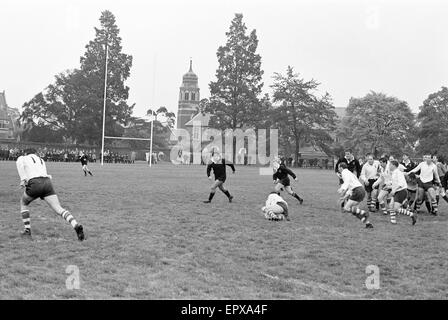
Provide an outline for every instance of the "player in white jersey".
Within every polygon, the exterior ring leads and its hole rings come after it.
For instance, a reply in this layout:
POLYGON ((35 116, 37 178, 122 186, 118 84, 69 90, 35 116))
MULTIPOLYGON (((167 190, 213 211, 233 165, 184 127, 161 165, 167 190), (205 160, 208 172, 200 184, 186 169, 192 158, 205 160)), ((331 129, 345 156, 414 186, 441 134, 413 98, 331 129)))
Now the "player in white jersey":
POLYGON ((386 157, 382 157, 380 160, 379 172, 380 178, 374 183, 372 187, 379 189, 378 199, 379 203, 379 207, 385 215, 388 214, 387 209, 387 204, 391 199, 390 193, 391 189, 391 178, 390 171, 388 167, 388 161, 386 157))
POLYGON ((364 183, 367 196, 367 204, 369 211, 373 212, 375 211, 376 203, 378 196, 378 188, 373 188, 373 184, 378 180, 379 176, 379 162, 373 160, 373 154, 366 154, 366 163, 362 167, 360 178, 361 182, 364 183))
POLYGON ((21 181, 20 186, 25 188, 25 189, 20 202, 22 219, 24 224, 24 231, 21 235, 31 237, 30 217, 29 208, 29 204, 36 199, 39 198, 46 201, 49 206, 59 215, 72 225, 80 241, 84 240, 83 226, 76 221, 69 211, 61 207, 58 197, 55 192, 51 180, 51 176, 47 174, 46 166, 44 160, 35 154, 37 152, 33 149, 29 149, 25 151, 25 155, 19 157, 16 162, 18 173, 21 181))
MULTIPOLYGON (((427 192, 431 202, 432 209, 431 213, 436 216, 438 212, 438 206, 436 198, 436 192, 434 188, 434 180, 437 185, 442 185, 438 173, 437 166, 432 162, 431 155, 427 154, 423 156, 423 161, 416 167, 408 173, 416 173, 420 171, 418 184, 419 188, 419 192, 427 192)), ((419 209, 419 205, 417 202, 417 210, 419 209)))
POLYGON ((373 226, 368 220, 369 213, 359 208, 358 204, 363 201, 365 195, 365 191, 361 183, 355 174, 348 170, 348 165, 345 163, 339 163, 338 170, 341 175, 343 183, 338 191, 341 197, 341 201, 346 200, 345 204, 343 208, 343 212, 351 213, 354 215, 364 223, 365 223, 366 228, 373 228, 373 226))
POLYGON ((389 206, 389 210, 391 221, 391 223, 396 224, 396 214, 403 214, 411 217, 413 226, 416 222, 416 217, 413 211, 404 209, 402 205, 405 205, 408 200, 407 183, 403 172, 398 169, 399 165, 398 161, 392 160, 390 163, 391 179, 392 185, 391 193, 392 199, 389 206))
POLYGON ((281 197, 279 192, 274 192, 276 191, 270 193, 267 199, 264 207, 262 207, 262 210, 266 219, 274 221, 279 221, 285 219, 289 221, 288 206, 287 202, 281 197))

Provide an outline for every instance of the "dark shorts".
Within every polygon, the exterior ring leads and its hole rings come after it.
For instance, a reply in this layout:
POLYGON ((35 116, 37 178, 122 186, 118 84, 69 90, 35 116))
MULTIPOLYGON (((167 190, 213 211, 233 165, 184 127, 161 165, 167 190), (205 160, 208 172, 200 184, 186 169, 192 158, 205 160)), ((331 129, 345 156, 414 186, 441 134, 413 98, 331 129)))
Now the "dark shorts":
MULTIPOLYGON (((370 179, 368 180, 369 184, 366 186, 365 187, 365 191, 370 193, 371 192, 372 192, 374 188, 373 187, 373 184, 378 180, 374 179, 370 179)), ((378 185, 376 188, 375 186, 375 189, 378 189, 378 185)))
POLYGON ((279 183, 280 183, 285 187, 291 186, 290 185, 290 179, 288 178, 286 178, 279 181, 279 183))
POLYGON ((408 196, 407 188, 399 191, 394 194, 394 202, 402 204, 407 200, 408 196))
POLYGON ((217 177, 219 178, 215 178, 215 180, 218 180, 222 182, 223 183, 226 181, 226 177, 217 177))
POLYGON ((352 194, 349 199, 353 201, 360 202, 362 202, 364 198, 366 193, 363 187, 357 187, 353 189, 352 194))
POLYGON ((27 185, 26 186, 26 191, 25 191, 28 196, 34 199, 39 198, 43 199, 48 196, 54 195, 56 194, 53 187, 51 180, 48 178, 38 177, 40 178, 34 178, 29 180, 27 185))
POLYGON ((89 164, 86 162, 81 162, 82 167, 83 166, 89 164))
POLYGON ((419 179, 418 182, 418 187, 424 189, 424 191, 428 191, 431 187, 432 188, 434 189, 434 185, 432 181, 424 183, 419 179))

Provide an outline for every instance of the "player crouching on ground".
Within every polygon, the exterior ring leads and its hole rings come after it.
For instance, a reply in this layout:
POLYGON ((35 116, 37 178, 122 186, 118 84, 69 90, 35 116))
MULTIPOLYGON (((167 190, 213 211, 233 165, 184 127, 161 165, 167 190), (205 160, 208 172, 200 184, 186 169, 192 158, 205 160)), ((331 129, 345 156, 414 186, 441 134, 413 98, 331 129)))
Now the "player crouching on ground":
POLYGON ((46 201, 49 206, 59 215, 71 224, 77 234, 79 240, 81 241, 85 238, 82 225, 77 222, 69 211, 61 207, 58 197, 55 192, 51 180, 51 176, 47 174, 46 166, 44 160, 35 154, 37 152, 33 149, 29 149, 25 151, 26 156, 21 156, 17 159, 16 164, 21 183, 20 182, 21 187, 25 187, 25 190, 20 201, 22 219, 24 224, 24 231, 21 235, 31 237, 30 217, 29 208, 29 204, 36 199, 39 198, 46 201))
POLYGON ((343 208, 343 212, 351 213, 359 219, 365 224, 366 228, 373 228, 373 226, 368 220, 369 213, 363 210, 358 207, 359 203, 363 201, 366 193, 360 181, 358 180, 357 176, 347 169, 348 167, 346 163, 340 163, 338 169, 338 170, 341 175, 343 182, 342 186, 337 190, 343 200, 345 200, 345 204, 343 208))
POLYGON ((389 209, 391 219, 391 223, 396 224, 396 214, 403 214, 411 217, 413 226, 416 222, 416 215, 411 210, 407 210, 402 207, 407 201, 408 196, 407 187, 407 183, 403 172, 398 169, 399 163, 395 160, 390 161, 390 167, 392 183, 391 197, 393 198, 390 204, 389 209))
POLYGON ((274 192, 270 193, 267 199, 264 207, 262 207, 262 210, 266 219, 274 221, 278 221, 285 220, 289 221, 288 209, 288 205, 286 201, 281 197, 279 192, 274 192))

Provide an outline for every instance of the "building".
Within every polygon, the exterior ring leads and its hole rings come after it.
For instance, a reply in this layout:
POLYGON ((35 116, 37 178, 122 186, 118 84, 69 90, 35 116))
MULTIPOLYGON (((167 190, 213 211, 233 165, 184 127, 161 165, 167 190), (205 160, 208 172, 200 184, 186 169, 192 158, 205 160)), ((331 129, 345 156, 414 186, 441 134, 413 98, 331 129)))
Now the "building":
POLYGON ((0 139, 14 139, 14 134, 18 128, 16 122, 20 115, 18 109, 14 108, 10 108, 6 102, 5 91, 0 92, 0 139))
POLYGON ((186 129, 186 123, 190 121, 198 112, 199 103, 200 99, 200 90, 198 86, 198 76, 193 72, 192 67, 192 62, 190 59, 190 67, 189 71, 185 74, 183 76, 182 84, 180 88, 179 95, 178 111, 177 122, 177 129, 186 129))

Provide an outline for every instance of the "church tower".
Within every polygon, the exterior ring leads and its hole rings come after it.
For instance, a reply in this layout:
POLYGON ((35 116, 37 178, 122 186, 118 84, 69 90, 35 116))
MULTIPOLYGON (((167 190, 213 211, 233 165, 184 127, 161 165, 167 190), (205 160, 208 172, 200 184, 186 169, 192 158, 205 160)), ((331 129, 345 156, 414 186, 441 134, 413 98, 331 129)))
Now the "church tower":
POLYGON ((190 68, 188 72, 184 74, 182 84, 180 88, 179 97, 178 109, 177 124, 177 128, 185 129, 185 124, 192 119, 193 116, 197 114, 200 98, 200 90, 198 86, 198 79, 197 75, 193 72, 192 67, 192 60, 190 60, 190 68))

